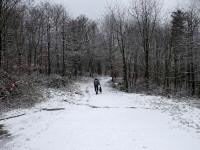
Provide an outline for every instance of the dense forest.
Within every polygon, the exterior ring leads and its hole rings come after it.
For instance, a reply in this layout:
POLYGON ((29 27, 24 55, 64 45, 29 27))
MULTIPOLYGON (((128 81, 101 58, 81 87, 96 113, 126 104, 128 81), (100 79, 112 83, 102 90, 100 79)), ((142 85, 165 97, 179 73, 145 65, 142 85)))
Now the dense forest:
POLYGON ((167 16, 163 16, 162 10, 164 6, 155 0, 135 0, 131 2, 128 8, 120 5, 114 4, 108 7, 105 15, 100 21, 90 20, 86 15, 81 15, 75 18, 69 15, 69 12, 61 5, 48 2, 43 2, 37 3, 32 1, 14 0, 0 0, 0 70, 9 74, 15 74, 19 75, 36 73, 49 75, 54 74, 71 77, 78 76, 89 76, 93 77, 95 74, 106 75, 110 75, 113 80, 121 78, 123 79, 121 86, 122 90, 129 92, 138 91, 143 91, 150 92, 156 90, 159 94, 168 95, 197 96, 200 97, 200 16, 200 6, 199 1, 192 2, 185 8, 176 9, 167 16))

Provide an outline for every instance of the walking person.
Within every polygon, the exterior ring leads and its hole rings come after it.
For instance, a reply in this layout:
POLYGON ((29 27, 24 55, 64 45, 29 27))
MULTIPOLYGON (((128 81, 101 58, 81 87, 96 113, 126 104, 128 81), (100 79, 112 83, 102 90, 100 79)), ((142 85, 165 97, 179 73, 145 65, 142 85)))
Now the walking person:
POLYGON ((94 88, 97 95, 99 91, 99 86, 100 88, 100 92, 102 92, 101 85, 100 86, 100 82, 96 77, 94 80, 94 88))

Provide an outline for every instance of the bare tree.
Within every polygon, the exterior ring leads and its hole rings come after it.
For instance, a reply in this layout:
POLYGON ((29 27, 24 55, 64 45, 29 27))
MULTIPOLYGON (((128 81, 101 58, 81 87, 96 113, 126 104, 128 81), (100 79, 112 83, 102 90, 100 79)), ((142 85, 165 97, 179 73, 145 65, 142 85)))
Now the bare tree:
POLYGON ((5 43, 6 45, 5 40, 3 44, 3 39, 5 39, 6 33, 7 35, 6 30, 8 22, 8 18, 9 20, 11 15, 12 15, 13 11, 17 6, 20 2, 22 0, 1 0, 0 3, 0 69, 2 66, 2 58, 3 50, 5 47, 5 43))
POLYGON ((160 8, 158 7, 160 6, 156 0, 134 0, 132 6, 130 10, 130 14, 136 19, 141 37, 142 37, 142 42, 145 58, 145 71, 144 75, 146 84, 146 88, 148 89, 149 83, 149 55, 151 44, 153 34, 155 30, 156 23, 158 20, 160 8))
POLYGON ((113 17, 114 25, 114 29, 117 42, 118 47, 120 51, 122 57, 123 71, 123 75, 124 87, 125 91, 128 91, 129 88, 128 83, 128 74, 127 65, 126 48, 126 37, 127 31, 126 33, 128 26, 128 22, 127 11, 126 13, 125 9, 121 9, 117 6, 110 8, 110 12, 113 17))
POLYGON ((115 45, 116 41, 115 34, 115 16, 114 18, 113 14, 108 14, 110 15, 106 15, 104 19, 103 25, 102 29, 103 28, 104 41, 106 47, 104 48, 108 49, 109 62, 109 66, 110 74, 112 78, 112 80, 113 82, 116 77, 116 72, 114 66, 115 68, 114 64, 115 54, 114 56, 115 50, 115 45))
POLYGON ((47 2, 43 4, 44 12, 45 16, 46 28, 46 35, 47 47, 47 51, 48 65, 47 74, 50 75, 52 70, 51 69, 51 62, 52 64, 51 59, 51 30, 53 26, 52 25, 52 17, 53 17, 52 15, 53 9, 51 4, 47 2))
POLYGON ((191 95, 193 95, 195 94, 196 86, 196 81, 195 83, 196 77, 196 73, 195 75, 196 70, 194 57, 195 51, 196 51, 198 46, 196 44, 196 33, 199 27, 200 22, 200 18, 199 14, 198 9, 196 6, 196 3, 192 3, 186 13, 187 32, 187 84, 190 91, 191 88, 191 95))
POLYGON ((61 28, 62 43, 62 75, 65 76, 66 68, 66 64, 65 66, 66 60, 65 61, 66 57, 65 55, 67 54, 65 52, 67 47, 66 46, 66 36, 67 32, 66 34, 67 29, 66 28, 69 18, 66 13, 65 10, 63 10, 61 16, 61 24, 62 28, 61 26, 62 30, 61 28))

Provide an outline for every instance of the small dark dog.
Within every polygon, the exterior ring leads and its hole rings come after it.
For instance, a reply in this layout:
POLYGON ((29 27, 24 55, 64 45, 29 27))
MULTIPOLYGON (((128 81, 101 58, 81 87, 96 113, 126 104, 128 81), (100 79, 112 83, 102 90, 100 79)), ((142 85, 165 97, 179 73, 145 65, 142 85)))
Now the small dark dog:
POLYGON ((102 89, 100 85, 99 88, 100 93, 102 93, 102 89))

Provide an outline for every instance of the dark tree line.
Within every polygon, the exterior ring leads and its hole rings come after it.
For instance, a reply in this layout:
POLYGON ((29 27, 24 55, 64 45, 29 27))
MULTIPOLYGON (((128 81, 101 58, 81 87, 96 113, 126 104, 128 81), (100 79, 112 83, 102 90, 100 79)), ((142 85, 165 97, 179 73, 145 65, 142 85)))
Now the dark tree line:
POLYGON ((75 18, 71 17, 63 6, 46 2, 37 4, 30 2, 19 0, 0 0, 0 68, 6 72, 17 73, 28 73, 37 72, 43 74, 59 74, 65 76, 78 76, 87 75, 92 76, 95 74, 110 74, 113 80, 118 78, 122 78, 123 82, 122 86, 125 91, 141 90, 150 91, 157 88, 161 94, 183 94, 193 96, 200 96, 200 31, 200 12, 199 1, 192 2, 188 8, 175 10, 167 20, 162 19, 161 14, 161 5, 155 0, 135 0, 131 3, 129 8, 122 8, 122 6, 110 6, 104 18, 99 22, 91 20, 85 16, 81 15, 75 18))
POLYGON ((123 87, 125 91, 130 91, 138 89, 141 90, 150 91, 155 89, 159 90, 159 93, 166 94, 191 95, 192 96, 196 95, 200 96, 200 60, 200 50, 199 46, 200 40, 200 35, 199 31, 200 23, 200 14, 199 1, 193 1, 188 8, 182 9, 178 9, 171 13, 170 19, 164 21, 161 17, 161 6, 157 0, 134 0, 131 4, 129 8, 122 9, 122 7, 116 6, 109 8, 108 13, 104 20, 103 26, 104 28, 103 32, 107 47, 110 65, 111 75, 114 79, 116 74, 123 76, 123 87), (119 66, 118 64, 121 59, 121 63, 119 66))
POLYGON ((48 74, 49 75, 53 73, 73 76, 82 75, 88 72, 91 76, 102 68, 101 56, 99 52, 101 47, 100 34, 97 23, 82 15, 76 18, 70 17, 65 9, 62 5, 52 4, 48 2, 37 4, 20 0, 2 0, 0 4, 0 55, 0 68, 8 72, 25 73, 29 73, 35 72, 48 74))

